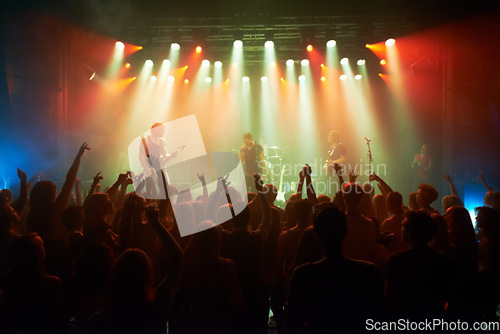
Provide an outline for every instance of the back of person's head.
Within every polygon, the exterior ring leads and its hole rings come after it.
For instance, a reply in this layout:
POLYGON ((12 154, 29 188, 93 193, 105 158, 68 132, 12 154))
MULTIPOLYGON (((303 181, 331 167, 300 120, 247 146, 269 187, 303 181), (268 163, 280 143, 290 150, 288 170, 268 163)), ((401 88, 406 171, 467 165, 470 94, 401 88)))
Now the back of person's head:
POLYGON ((288 200, 287 203, 290 202, 292 202, 297 201, 301 199, 298 195, 297 193, 292 193, 288 196, 288 200))
POLYGON ((286 222, 286 226, 285 227, 289 228, 294 227, 297 223, 297 221, 295 213, 295 201, 291 201, 286 204, 285 208, 284 221, 286 222))
POLYGON ((430 204, 438 199, 439 194, 436 189, 432 186, 428 184, 424 183, 423 183, 418 186, 419 190, 417 196, 417 201, 422 209, 426 207, 431 205, 430 204))
POLYGON ((406 217, 403 222, 403 238, 410 243, 412 247, 419 246, 423 246, 428 244, 432 240, 436 233, 436 224, 429 214, 422 210, 416 212, 410 211, 406 214, 406 217))
POLYGON ((297 221, 298 225, 302 227, 306 227, 312 223, 312 204, 310 200, 304 199, 305 200, 300 200, 295 202, 295 214, 297 221))
POLYGON ((44 244, 41 238, 35 233, 30 233, 32 234, 23 235, 12 244, 9 259, 12 270, 26 277, 33 275, 33 278, 43 275, 45 272, 44 266, 45 252, 44 244))
POLYGON ((250 220, 250 210, 248 206, 244 206, 246 207, 238 214, 233 218, 233 224, 235 228, 247 228, 250 220))
POLYGON ((495 209, 500 211, 500 191, 489 191, 485 194, 484 201, 484 205, 495 209))
POLYGON ((324 194, 321 194, 317 196, 318 202, 323 203, 329 203, 331 202, 331 198, 328 196, 324 194))
POLYGON ((408 197, 409 202, 409 206, 411 211, 415 211, 415 212, 420 210, 420 207, 417 201, 417 192, 413 192, 409 194, 409 199, 408 197))
POLYGON ((13 195, 10 189, 3 189, 1 190, 0 191, 0 195, 1 199, 0 200, 0 204, 3 204, 5 200, 5 203, 9 203, 9 204, 13 202, 13 195))
POLYGON ((393 192, 389 192, 387 196, 386 201, 387 210, 392 214, 398 213, 402 213, 403 211, 402 207, 403 203, 402 195, 398 192, 392 191, 393 192))
POLYGON ((382 221, 386 219, 387 217, 387 213, 386 200, 384 196, 380 194, 378 194, 374 196, 372 200, 373 204, 374 212, 377 218, 381 220, 382 221))
POLYGON ((469 214, 468 210, 460 206, 453 206, 448 209, 445 214, 447 226, 452 244, 459 249, 475 247, 477 244, 473 224, 469 214))
POLYGON ((89 195, 85 201, 83 208, 85 213, 85 217, 91 219, 103 219, 108 215, 113 213, 113 206, 107 193, 96 193, 89 195))
POLYGON ((53 182, 49 181, 42 180, 37 183, 32 189, 30 195, 30 210, 36 210, 43 209, 51 206, 54 202, 57 196, 57 190, 55 185, 53 182))
POLYGON ((278 192, 277 187, 270 183, 264 185, 263 189, 266 199, 270 205, 272 205, 276 199, 278 192))
POLYGON ((153 300, 154 295, 153 276, 151 260, 145 252, 139 249, 128 249, 119 256, 111 272, 110 289, 112 300, 115 305, 122 305, 132 307, 136 307, 153 300))
POLYGON ((70 206, 63 211, 62 216, 62 223, 66 228, 68 230, 81 230, 84 220, 84 211, 82 207, 80 206, 70 206))
POLYGON ((454 206, 456 206, 463 207, 464 205, 462 201, 459 196, 455 195, 447 195, 442 198, 442 206, 443 212, 445 212, 446 213, 448 209, 454 206))
POLYGON ((75 260, 75 282, 77 286, 78 293, 84 295, 90 295, 101 291, 105 286, 108 280, 114 260, 113 252, 109 246, 103 243, 91 241, 83 246, 80 253, 77 256, 75 260))
POLYGON ((295 266, 298 266, 308 262, 313 263, 320 260, 323 256, 323 252, 322 248, 321 243, 316 235, 314 231, 313 226, 308 226, 303 232, 300 238, 297 254, 295 262, 295 266))
POLYGON ((450 243, 448 229, 446 222, 443 216, 434 212, 431 217, 435 223, 436 228, 436 232, 433 238, 428 244, 429 247, 441 253, 446 254, 450 252, 450 243))
POLYGON ((248 202, 251 202, 257 195, 256 193, 252 192, 248 192, 247 195, 248 202))
POLYGON ((342 241, 347 232, 346 215, 342 212, 332 203, 315 207, 315 209, 313 229, 322 245, 326 249, 341 249, 342 241))
POLYGON ((363 198, 364 193, 362 188, 358 185, 354 183, 345 183, 342 190, 345 203, 347 208, 358 208, 363 198))
POLYGON ((0 236, 4 236, 10 233, 15 224, 17 224, 20 220, 18 215, 16 211, 8 204, 3 204, 1 205, 0 206, 0 236))
POLYGON ((476 218, 478 233, 478 235, 481 239, 485 238, 499 242, 500 242, 500 211, 486 206, 478 207, 475 209, 476 213, 476 218))

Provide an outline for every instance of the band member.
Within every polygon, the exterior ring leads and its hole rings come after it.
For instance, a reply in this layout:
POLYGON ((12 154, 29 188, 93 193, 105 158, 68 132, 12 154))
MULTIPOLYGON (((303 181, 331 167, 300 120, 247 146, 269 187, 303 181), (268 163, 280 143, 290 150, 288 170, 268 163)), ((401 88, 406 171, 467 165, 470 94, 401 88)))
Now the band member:
POLYGON ((155 162, 152 160, 157 160, 162 169, 170 159, 177 157, 178 152, 176 151, 171 154, 168 153, 166 141, 164 137, 165 131, 165 126, 161 123, 154 123, 151 128, 151 135, 142 138, 139 157, 144 170, 144 177, 152 177, 156 179, 157 172, 151 163, 155 162))
POLYGON ((422 144, 420 153, 415 154, 414 159, 412 163, 412 167, 414 170, 414 175, 412 187, 412 191, 417 190, 418 186, 423 183, 429 183, 431 169, 432 167, 432 157, 430 153, 428 145, 422 144))
POLYGON ((344 144, 340 142, 340 136, 338 132, 334 131, 330 131, 328 138, 328 143, 330 146, 328 152, 328 157, 324 166, 323 170, 326 174, 326 175, 330 176, 334 175, 334 164, 343 165, 346 161, 347 150, 344 144))
POLYGON ((240 149, 240 159, 244 166, 245 176, 247 188, 251 191, 255 191, 254 179, 253 174, 258 173, 266 174, 265 166, 264 151, 262 146, 254 141, 252 135, 248 132, 243 134, 242 138, 244 143, 240 149))

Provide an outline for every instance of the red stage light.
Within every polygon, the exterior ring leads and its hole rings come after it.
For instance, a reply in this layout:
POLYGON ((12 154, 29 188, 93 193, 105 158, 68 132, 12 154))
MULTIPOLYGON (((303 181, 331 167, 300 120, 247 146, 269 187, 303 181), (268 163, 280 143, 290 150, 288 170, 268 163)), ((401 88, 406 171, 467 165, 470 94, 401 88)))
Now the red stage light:
POLYGON ((131 64, 130 63, 126 63, 125 66, 125 68, 129 69, 131 66, 131 64))
POLYGON ((313 50, 313 46, 310 44, 306 46, 308 47, 306 48, 308 52, 312 52, 313 50))
POLYGON ((196 49, 196 53, 198 53, 198 54, 202 52, 202 47, 201 46, 197 46, 196 49))
POLYGON ((380 60, 380 62, 381 65, 386 65, 387 63, 388 62, 384 59, 380 60))

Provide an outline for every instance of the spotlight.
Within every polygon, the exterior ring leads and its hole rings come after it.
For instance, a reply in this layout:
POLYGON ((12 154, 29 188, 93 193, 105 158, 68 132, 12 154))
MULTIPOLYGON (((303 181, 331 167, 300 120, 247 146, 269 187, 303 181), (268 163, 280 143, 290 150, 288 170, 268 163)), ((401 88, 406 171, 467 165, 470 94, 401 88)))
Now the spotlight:
POLYGON ((125 66, 125 68, 129 69, 131 66, 131 64, 130 63, 126 63, 125 66))
POLYGON ((294 60, 293 59, 289 59, 286 61, 286 65, 289 66, 293 66, 294 64, 294 60))
POLYGON ((115 43, 115 47, 119 50, 124 50, 125 46, 123 42, 119 41, 118 41, 115 43))
POLYGON ((167 66, 170 67, 171 63, 169 59, 164 59, 163 62, 163 66, 167 66))
POLYGON ((390 38, 386 40, 385 45, 388 47, 392 46, 396 43, 395 39, 391 38, 390 38))
POLYGON ((174 50, 178 50, 180 49, 180 45, 177 43, 171 43, 171 49, 174 50))
POLYGON ((205 59, 205 60, 202 61, 202 66, 204 66, 205 67, 210 66, 210 61, 205 59))
POLYGON ((154 63, 153 62, 153 61, 149 59, 145 61, 145 65, 149 67, 152 67, 154 63))
POLYGON ((361 74, 358 74, 354 76, 354 79, 357 80, 361 80, 362 76, 361 74))
POLYGON ((169 76, 168 79, 169 82, 174 82, 175 81, 175 77, 173 76, 169 76))
POLYGON ((301 65, 304 66, 308 66, 309 64, 309 60, 308 59, 304 59, 301 61, 301 65))
POLYGON ((386 65, 387 63, 388 62, 384 59, 381 59, 380 61, 380 65, 386 65))
POLYGON ((343 58, 340 60, 340 64, 343 65, 347 65, 349 63, 349 59, 347 58, 343 58))
POLYGON ((157 81, 157 77, 153 75, 152 77, 151 75, 151 81, 156 82, 157 81))
POLYGON ((214 64, 214 66, 218 68, 222 67, 222 62, 220 61, 216 61, 214 64))
POLYGON ((201 46, 197 46, 195 50, 196 52, 196 53, 200 54, 202 51, 202 47, 201 46))
POLYGON ((365 59, 360 59, 357 61, 357 65, 360 66, 365 65, 366 62, 365 59))
POLYGON ((243 42, 240 40, 235 40, 233 43, 233 47, 235 48, 239 48, 243 47, 243 42))
POLYGON ((326 81, 326 77, 324 76, 322 76, 321 79, 322 82, 325 82, 326 81))
POLYGON ((266 41, 265 44, 265 48, 273 48, 274 46, 274 42, 272 41, 266 41))
POLYGON ((95 70, 93 73, 92 71, 91 77, 90 75, 89 81, 93 80, 95 78, 96 74, 95 70))
POLYGON ((211 83, 212 82, 212 78, 210 77, 206 77, 205 80, 206 83, 211 83))
POLYGON ((250 80, 248 76, 243 76, 242 79, 243 82, 249 82, 249 80, 250 80))
POLYGON ((187 80, 186 78, 184 81, 185 84, 188 84, 189 82, 188 78, 187 80))
POLYGON ((261 79, 262 82, 267 82, 268 81, 268 77, 266 76, 262 76, 261 79))
POLYGON ((345 74, 341 74, 343 75, 340 75, 339 79, 343 81, 347 79, 347 75, 345 74))
POLYGON ((298 78, 299 81, 305 81, 306 77, 305 75, 300 75, 298 78))
POLYGON ((327 40, 326 47, 328 48, 332 48, 336 46, 336 41, 334 40, 329 40, 328 42, 327 40))
POLYGON ((321 64, 320 67, 323 68, 326 66, 323 64, 321 64))
POLYGON ((309 45, 307 45, 306 49, 308 52, 312 52, 313 51, 313 47, 310 43, 309 45))

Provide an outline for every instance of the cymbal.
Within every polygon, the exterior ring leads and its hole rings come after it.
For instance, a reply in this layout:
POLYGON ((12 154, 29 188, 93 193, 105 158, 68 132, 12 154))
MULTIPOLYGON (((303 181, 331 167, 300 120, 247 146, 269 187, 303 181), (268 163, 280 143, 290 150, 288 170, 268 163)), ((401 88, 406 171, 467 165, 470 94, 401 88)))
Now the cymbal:
POLYGON ((267 148, 271 149, 282 149, 280 147, 274 146, 271 146, 267 148))

